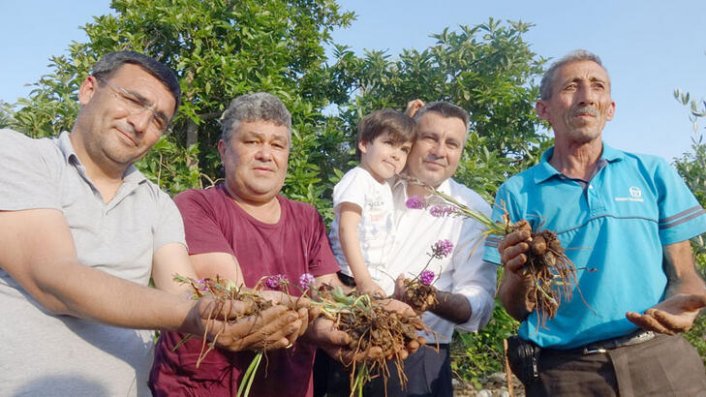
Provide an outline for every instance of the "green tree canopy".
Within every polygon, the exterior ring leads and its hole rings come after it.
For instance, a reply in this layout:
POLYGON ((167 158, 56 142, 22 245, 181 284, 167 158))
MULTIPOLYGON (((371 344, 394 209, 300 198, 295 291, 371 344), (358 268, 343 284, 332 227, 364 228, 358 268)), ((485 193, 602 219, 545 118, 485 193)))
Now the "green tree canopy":
MULTIPOLYGON (((675 160, 674 165, 702 206, 706 206, 706 145, 703 141, 703 133, 699 131, 699 123, 706 115, 706 100, 694 100, 689 93, 675 90, 674 95, 675 99, 684 105, 689 107, 689 118, 693 124, 693 131, 691 152, 685 153, 682 157, 675 160)), ((706 316, 701 315, 695 322, 693 329, 686 334, 686 338, 697 348, 702 358, 706 364, 706 340, 704 336, 706 332, 706 316)), ((706 277, 706 240, 702 234, 692 239, 692 245, 695 255, 696 263, 702 277, 706 277)))
POLYGON ((539 123, 534 111, 534 103, 539 91, 533 81, 541 72, 545 60, 532 52, 522 36, 531 28, 530 24, 519 22, 502 23, 491 18, 488 22, 472 27, 461 25, 457 31, 446 30, 432 36, 437 40, 436 44, 424 50, 404 50, 397 58, 380 51, 367 51, 363 57, 357 57, 346 46, 337 46, 335 51, 336 63, 332 68, 340 86, 349 87, 352 97, 348 104, 341 107, 341 113, 347 124, 352 126, 364 115, 381 107, 404 109, 409 99, 418 98, 428 101, 444 100, 454 103, 470 112, 470 135, 457 178, 490 197, 507 176, 536 161, 538 148, 548 139, 537 131, 539 123))
MULTIPOLYGON (((280 97, 295 116, 295 149, 298 154, 315 153, 320 143, 307 137, 316 133, 318 127, 325 124, 321 111, 332 100, 343 98, 330 95, 340 90, 330 85, 335 82, 327 76, 325 46, 333 29, 348 25, 353 18, 353 13, 340 11, 336 2, 324 0, 270 1, 248 0, 115 0, 110 4, 115 14, 96 17, 93 22, 83 26, 89 40, 85 43, 71 43, 68 56, 58 56, 51 59, 54 73, 43 77, 35 86, 28 99, 20 101, 13 126, 34 136, 47 136, 70 129, 77 111, 76 94, 78 86, 96 60, 107 52, 124 49, 130 49, 146 53, 172 67, 179 75, 183 96, 182 105, 173 123, 171 136, 158 144, 140 166, 172 193, 201 184, 201 175, 213 180, 219 171, 215 147, 219 135, 218 119, 230 99, 245 93, 260 91, 270 92, 280 97)), ((308 156, 296 156, 305 161, 310 172, 303 172, 295 165, 296 176, 306 176, 309 180, 296 180, 290 191, 296 197, 308 195, 307 188, 321 180, 313 177, 320 172, 308 156)))
POLYGON ((114 0, 111 4, 114 14, 99 16, 83 27, 89 39, 84 43, 70 43, 68 55, 51 57, 53 72, 41 78, 27 99, 19 100, 14 112, 4 109, 2 122, 33 136, 50 136, 71 128, 77 110, 76 93, 80 83, 96 60, 109 51, 124 49, 140 51, 159 59, 177 71, 183 93, 183 104, 171 127, 172 132, 138 166, 171 193, 213 182, 219 175, 219 162, 215 148, 219 135, 218 118, 231 99, 248 92, 267 91, 279 96, 292 112, 294 121, 293 146, 285 193, 293 198, 311 202, 330 217, 330 187, 352 163, 356 124, 363 115, 382 107, 403 109, 409 99, 447 100, 466 108, 471 114, 471 133, 458 178, 490 196, 507 175, 536 160, 537 148, 547 139, 537 132, 538 122, 532 109, 537 90, 533 82, 545 60, 532 53, 522 36, 532 25, 520 22, 501 23, 495 20, 473 27, 463 26, 434 35, 438 43, 424 50, 406 49, 396 57, 374 49, 359 56, 346 47, 332 42, 331 32, 349 25, 355 17, 331 0, 237 0, 114 0), (334 51, 333 59, 327 60, 325 51, 328 45, 334 51))

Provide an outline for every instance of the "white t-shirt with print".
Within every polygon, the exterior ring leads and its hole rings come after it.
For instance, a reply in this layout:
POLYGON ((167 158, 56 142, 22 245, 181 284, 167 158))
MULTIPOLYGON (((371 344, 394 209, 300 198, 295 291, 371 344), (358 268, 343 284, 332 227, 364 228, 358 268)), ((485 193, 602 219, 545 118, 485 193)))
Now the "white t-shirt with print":
POLYGON ((393 198, 390 184, 386 182, 380 183, 366 170, 358 166, 348 171, 334 188, 333 201, 336 218, 331 225, 330 236, 331 245, 343 273, 352 277, 353 275, 343 253, 339 237, 340 204, 346 202, 358 205, 361 209, 361 218, 358 229, 361 252, 368 268, 372 279, 377 282, 384 278, 391 277, 384 272, 388 252, 394 240, 394 211, 393 198))

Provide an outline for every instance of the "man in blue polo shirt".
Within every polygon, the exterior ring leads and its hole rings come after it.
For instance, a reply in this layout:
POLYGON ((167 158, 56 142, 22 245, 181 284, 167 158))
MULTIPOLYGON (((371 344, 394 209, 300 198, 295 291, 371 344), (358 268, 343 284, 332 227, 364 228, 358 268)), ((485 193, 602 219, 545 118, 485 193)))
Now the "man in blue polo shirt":
POLYGON ((590 395, 613 396, 669 395, 688 396, 706 395, 706 378, 703 363, 693 347, 677 334, 690 328, 700 309, 706 306, 706 286, 696 271, 689 239, 706 231, 706 213, 678 175, 663 159, 619 151, 602 143, 602 129, 615 113, 608 73, 597 56, 586 51, 576 51, 559 60, 548 69, 541 82, 541 98, 535 106, 539 116, 550 123, 555 135, 555 146, 546 152, 539 164, 511 178, 499 188, 493 217, 499 221, 505 213, 514 222, 526 220, 534 230, 547 229, 556 232, 568 256, 577 268, 577 283, 571 298, 561 301, 555 317, 540 323, 531 293, 534 286, 523 273, 530 234, 526 231, 512 233, 503 240, 488 239, 485 260, 506 267, 498 293, 500 300, 511 315, 520 321, 519 340, 510 353, 513 368, 524 383, 529 396, 590 395))

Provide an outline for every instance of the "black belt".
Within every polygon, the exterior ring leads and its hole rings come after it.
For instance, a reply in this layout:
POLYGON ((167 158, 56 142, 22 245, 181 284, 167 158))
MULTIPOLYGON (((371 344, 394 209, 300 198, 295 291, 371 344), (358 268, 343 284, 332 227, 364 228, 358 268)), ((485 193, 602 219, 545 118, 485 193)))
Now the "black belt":
POLYGON ((635 345, 646 342, 655 338, 656 334, 652 331, 639 330, 628 335, 620 337, 599 341, 588 344, 582 347, 571 349, 559 349, 543 348, 541 353, 568 354, 577 354, 586 355, 604 353, 617 348, 635 345))

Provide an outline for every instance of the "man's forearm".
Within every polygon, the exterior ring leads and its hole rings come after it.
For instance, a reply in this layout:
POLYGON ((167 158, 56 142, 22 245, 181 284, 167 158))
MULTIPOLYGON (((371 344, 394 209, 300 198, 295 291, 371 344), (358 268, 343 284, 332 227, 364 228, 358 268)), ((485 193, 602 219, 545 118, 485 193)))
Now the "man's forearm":
POLYGON ((681 293, 692 294, 702 294, 706 285, 696 270, 691 243, 687 240, 682 242, 665 246, 663 267, 668 278, 667 293, 667 297, 681 293))
POLYGON ((515 319, 522 322, 534 308, 534 303, 529 301, 528 295, 532 285, 525 279, 506 270, 500 286, 498 290, 498 296, 503 306, 510 315, 515 319))
POLYGON ((58 314, 63 314, 97 321, 120 327, 142 329, 169 329, 194 328, 184 323, 194 303, 188 299, 150 288, 77 264, 72 265, 66 264, 66 270, 71 269, 71 277, 59 278, 54 275, 43 277, 38 275, 36 281, 46 295, 39 300, 49 303, 47 308, 58 314))
POLYGON ((462 295, 443 291, 437 291, 437 297, 438 303, 429 309, 431 312, 449 321, 459 324, 467 322, 471 317, 472 313, 472 309, 468 299, 462 295))

